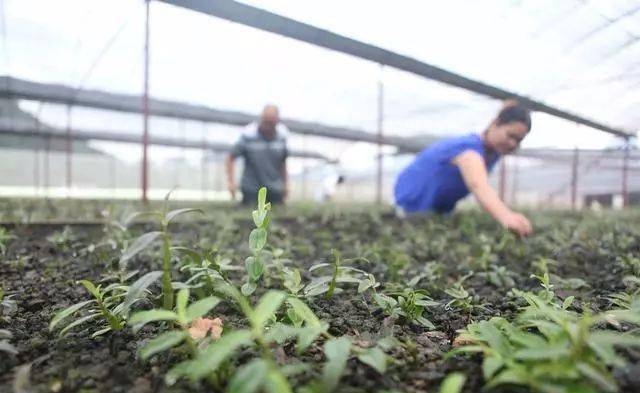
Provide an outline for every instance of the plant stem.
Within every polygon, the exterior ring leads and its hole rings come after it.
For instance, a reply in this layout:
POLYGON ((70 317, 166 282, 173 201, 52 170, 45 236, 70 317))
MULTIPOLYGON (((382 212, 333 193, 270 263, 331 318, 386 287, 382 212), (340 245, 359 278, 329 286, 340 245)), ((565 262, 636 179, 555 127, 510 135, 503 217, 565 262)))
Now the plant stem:
POLYGON ((167 310, 173 310, 173 294, 171 274, 171 256, 170 241, 169 236, 165 228, 163 239, 163 277, 162 281, 163 285, 163 307, 167 310))

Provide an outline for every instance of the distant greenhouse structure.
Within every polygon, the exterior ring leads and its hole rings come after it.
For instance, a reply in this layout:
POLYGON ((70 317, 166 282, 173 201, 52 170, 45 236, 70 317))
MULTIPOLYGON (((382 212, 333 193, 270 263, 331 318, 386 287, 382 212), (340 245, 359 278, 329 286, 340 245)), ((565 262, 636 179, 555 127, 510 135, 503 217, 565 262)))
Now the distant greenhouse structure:
MULTIPOLYGON (((636 203, 640 185, 640 157, 635 140, 640 118, 631 108, 639 102, 637 74, 632 72, 640 55, 638 10, 623 4, 591 6, 579 1, 562 3, 498 1, 486 6, 466 5, 477 12, 476 19, 463 19, 472 26, 491 16, 493 7, 506 11, 502 21, 514 36, 505 42, 514 57, 499 64, 486 64, 476 55, 482 40, 496 40, 496 33, 479 30, 478 37, 450 37, 457 50, 442 51, 434 39, 417 40, 417 36, 432 37, 440 22, 425 20, 419 32, 403 31, 368 34, 349 24, 347 16, 328 21, 308 15, 300 5, 284 9, 275 3, 220 1, 161 0, 145 2, 72 2, 69 17, 86 19, 86 31, 65 31, 45 49, 38 46, 44 32, 35 26, 56 26, 47 19, 46 8, 29 7, 29 2, 6 2, 3 21, 4 47, 0 81, 0 146, 10 165, 3 165, 0 196, 11 196, 157 199, 176 186, 176 199, 227 200, 223 159, 245 125, 253 121, 263 104, 274 101, 283 109, 284 123, 289 126, 293 199, 310 200, 329 171, 339 171, 346 179, 336 199, 354 202, 391 202, 394 177, 421 149, 443 137, 483 130, 503 99, 516 99, 534 111, 534 128, 519 153, 504 160, 491 177, 502 198, 513 204, 578 208, 598 204, 617 206, 636 203), (188 28, 169 32, 162 27, 175 20, 188 28), (33 53, 23 48, 39 48, 43 55, 36 62, 33 53), (33 21, 17 27, 19 18, 33 21), (474 62, 463 61, 465 52, 474 62)), ((371 5, 372 16, 393 15, 389 5, 371 5)), ((458 16, 453 5, 443 11, 458 16)), ((342 7, 336 2, 324 7, 342 7)))

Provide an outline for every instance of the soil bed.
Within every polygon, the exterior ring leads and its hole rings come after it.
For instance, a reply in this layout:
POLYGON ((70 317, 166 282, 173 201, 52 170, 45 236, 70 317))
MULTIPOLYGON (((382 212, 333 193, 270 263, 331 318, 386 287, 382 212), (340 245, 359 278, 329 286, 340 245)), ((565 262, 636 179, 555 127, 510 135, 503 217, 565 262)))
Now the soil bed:
MULTIPOLYGON (((320 296, 308 299, 308 304, 320 319, 329 323, 329 333, 336 336, 347 335, 364 347, 390 334, 405 344, 386 351, 393 359, 384 375, 351 358, 339 391, 376 391, 437 392, 443 378, 452 371, 461 370, 467 375, 466 392, 480 391, 483 385, 480 356, 458 356, 445 360, 443 355, 450 350, 457 331, 472 322, 500 315, 508 319, 518 308, 510 293, 512 287, 524 290, 537 290, 540 284, 530 277, 542 260, 547 260, 559 296, 575 295, 579 302, 588 302, 595 312, 610 307, 607 296, 624 290, 623 277, 634 273, 619 261, 622 255, 640 255, 640 222, 636 213, 625 216, 589 217, 565 214, 535 214, 536 234, 527 240, 518 240, 505 233, 483 215, 463 212, 450 218, 429 217, 400 221, 388 214, 362 213, 327 213, 280 217, 276 208, 269 230, 269 247, 283 249, 292 266, 299 267, 305 283, 315 275, 307 270, 313 265, 330 260, 332 249, 339 250, 345 258, 364 258, 345 263, 372 273, 380 284, 378 291, 390 290, 422 275, 416 286, 427 291, 441 306, 427 309, 425 315, 437 328, 430 330, 413 322, 388 319, 369 297, 357 294, 355 285, 341 285, 343 290, 330 299, 320 296), (475 273, 464 281, 464 287, 482 307, 467 311, 443 306, 451 299, 444 291, 469 272, 475 273), (485 275, 491 265, 505 267, 514 285, 497 285, 485 275)), ((0 320, 0 328, 13 332, 12 344, 19 350, 17 355, 0 354, 0 392, 10 392, 20 366, 31 364, 31 369, 22 385, 35 392, 80 391, 120 392, 211 391, 211 387, 182 383, 166 388, 163 378, 166 371, 184 357, 180 351, 168 352, 145 362, 138 360, 137 351, 144 341, 155 334, 155 328, 149 327, 134 335, 130 328, 95 339, 90 338, 91 330, 73 331, 64 337, 47 329, 55 311, 88 298, 86 290, 74 282, 83 279, 98 281, 117 263, 119 252, 99 245, 108 237, 101 225, 39 225, 5 225, 16 238, 10 242, 0 265, 0 284, 17 304, 17 311, 0 320)), ((171 227, 175 244, 209 248, 214 246, 239 267, 250 253, 246 239, 253 223, 245 218, 220 220, 209 216, 204 221, 179 223, 171 227)), ((297 359, 315 365, 309 371, 291 380, 292 384, 307 382, 319 374, 324 360, 322 341, 318 341, 300 356, 292 346, 284 345, 279 355, 284 363, 297 359)), ((622 392, 640 392, 640 369, 636 352, 625 353, 633 366, 613 371, 622 392)), ((160 269, 159 246, 136 257, 132 264, 143 272, 160 269)), ((225 329, 244 326, 243 318, 231 307, 221 306, 214 312, 225 321, 225 329)), ((149 225, 137 225, 131 231, 136 235, 153 228, 149 225)), ((250 360, 251 350, 237 358, 250 360)), ((266 283, 277 289, 279 284, 272 279, 266 283)), ((174 281, 182 278, 174 269, 174 281)), ((260 287, 255 298, 265 292, 260 287)))

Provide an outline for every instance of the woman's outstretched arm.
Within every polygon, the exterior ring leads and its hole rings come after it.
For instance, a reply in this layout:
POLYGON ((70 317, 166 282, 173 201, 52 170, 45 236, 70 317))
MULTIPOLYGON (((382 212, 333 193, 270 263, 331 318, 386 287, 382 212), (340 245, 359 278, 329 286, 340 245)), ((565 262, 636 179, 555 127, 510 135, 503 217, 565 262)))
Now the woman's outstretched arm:
POLYGON ((523 215, 513 211, 501 200, 495 191, 488 182, 488 177, 483 157, 478 152, 471 150, 467 150, 455 157, 452 161, 453 164, 459 167, 464 181, 467 187, 474 195, 478 202, 493 218, 506 228, 521 236, 529 235, 532 231, 532 226, 528 219, 523 215))

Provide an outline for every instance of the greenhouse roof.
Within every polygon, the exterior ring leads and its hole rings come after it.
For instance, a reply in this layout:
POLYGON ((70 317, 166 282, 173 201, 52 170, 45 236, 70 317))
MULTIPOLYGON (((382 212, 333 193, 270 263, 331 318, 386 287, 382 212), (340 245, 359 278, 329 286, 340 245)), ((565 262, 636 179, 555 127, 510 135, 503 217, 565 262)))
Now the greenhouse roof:
MULTIPOLYGON (((640 101, 640 1, 520 1, 494 0, 483 2, 348 2, 332 0, 321 2, 295 2, 280 0, 245 1, 245 3, 433 65, 484 84, 515 93, 620 130, 635 132, 640 128, 640 113, 635 109, 640 101)), ((381 71, 378 64, 159 2, 151 2, 151 91, 152 97, 254 114, 267 102, 279 103, 285 117, 374 133, 376 129, 376 104, 378 79, 384 83, 385 131, 394 136, 447 135, 477 131, 486 126, 500 105, 499 101, 388 67, 381 71)), ((18 78, 140 96, 142 90, 144 2, 67 0, 64 4, 33 0, 8 0, 4 3, 3 24, 4 51, 0 55, 0 73, 18 78)), ((534 117, 534 131, 524 147, 598 148, 619 143, 613 136, 538 112, 534 117)), ((82 129, 83 118, 74 119, 82 129)))

